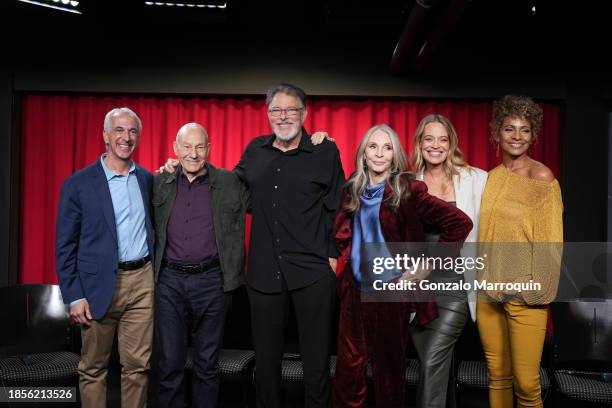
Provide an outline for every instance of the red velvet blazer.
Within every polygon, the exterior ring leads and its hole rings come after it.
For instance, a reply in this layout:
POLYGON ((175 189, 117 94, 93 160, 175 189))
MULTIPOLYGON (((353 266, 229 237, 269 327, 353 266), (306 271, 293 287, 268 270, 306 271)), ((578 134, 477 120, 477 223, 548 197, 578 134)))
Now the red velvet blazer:
MULTIPOLYGON (((427 187, 425 183, 414 179, 414 175, 406 173, 401 179, 409 188, 409 195, 401 200, 399 207, 395 209, 391 207, 389 201, 392 191, 389 185, 385 186, 384 193, 379 215, 382 232, 386 242, 424 242, 425 238, 424 229, 424 223, 438 227, 442 230, 439 242, 452 242, 463 243, 473 226, 469 217, 456 207, 427 193, 427 187)), ((334 237, 341 256, 337 271, 338 279, 338 293, 341 298, 347 287, 353 284, 353 276, 350 259, 352 235, 352 214, 347 213, 343 208, 337 214, 334 225, 334 237)), ((419 302, 412 304, 411 310, 417 312, 417 322, 424 325, 437 317, 437 308, 434 302, 419 302)), ((348 194, 345 189, 342 200, 343 206, 348 200, 348 194)))

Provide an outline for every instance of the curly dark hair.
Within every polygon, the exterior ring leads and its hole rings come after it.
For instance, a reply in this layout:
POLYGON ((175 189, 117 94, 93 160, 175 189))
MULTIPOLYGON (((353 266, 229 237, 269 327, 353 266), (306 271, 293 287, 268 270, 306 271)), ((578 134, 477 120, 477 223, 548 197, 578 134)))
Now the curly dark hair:
POLYGON ((533 142, 537 140, 542 123, 543 117, 543 111, 540 106, 533 101, 530 97, 511 95, 506 95, 492 103, 493 107, 492 117, 489 126, 492 140, 499 131, 505 118, 512 117, 518 117, 529 122, 532 128, 533 142))

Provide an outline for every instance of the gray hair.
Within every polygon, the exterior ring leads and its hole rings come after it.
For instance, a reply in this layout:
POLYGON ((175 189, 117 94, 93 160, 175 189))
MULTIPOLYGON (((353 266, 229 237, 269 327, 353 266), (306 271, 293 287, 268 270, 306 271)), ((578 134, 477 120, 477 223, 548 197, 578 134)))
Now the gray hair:
POLYGON ((138 132, 140 134, 142 130, 142 123, 140 119, 136 113, 130 109, 126 107, 122 107, 120 108, 115 108, 108 112, 105 117, 104 122, 104 130, 108 132, 112 131, 111 127, 112 123, 112 119, 117 116, 125 114, 129 115, 136 123, 138 132))
POLYGON ((206 138, 207 143, 209 139, 207 132, 203 126, 199 124, 194 122, 190 122, 182 126, 177 133, 176 137, 176 141, 178 142, 180 137, 182 137, 184 133, 185 133, 189 130, 194 129, 200 131, 206 138))
POLYGON ((306 108, 306 95, 304 91, 300 88, 294 85, 286 83, 281 83, 268 89, 266 95, 266 106, 269 106, 271 104, 272 100, 277 93, 282 93, 296 97, 300 100, 303 106, 301 107, 306 108))

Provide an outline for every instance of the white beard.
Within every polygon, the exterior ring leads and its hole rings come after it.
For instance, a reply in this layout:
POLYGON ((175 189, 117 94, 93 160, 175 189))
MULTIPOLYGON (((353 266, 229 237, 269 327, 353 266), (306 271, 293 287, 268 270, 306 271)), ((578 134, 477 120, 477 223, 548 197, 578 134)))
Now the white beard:
POLYGON ((300 130, 300 127, 296 126, 292 127, 290 131, 289 132, 285 134, 281 133, 279 126, 275 126, 274 129, 274 133, 279 140, 286 142, 290 141, 293 139, 297 136, 300 130))

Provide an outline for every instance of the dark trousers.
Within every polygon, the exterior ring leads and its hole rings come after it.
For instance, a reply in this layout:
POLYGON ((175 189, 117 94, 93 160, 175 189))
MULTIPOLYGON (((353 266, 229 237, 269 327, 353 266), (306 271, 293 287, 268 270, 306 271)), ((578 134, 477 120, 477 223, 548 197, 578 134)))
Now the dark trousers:
POLYGON ((447 389, 449 385, 449 379, 453 352, 456 343, 461 334, 469 314, 467 301, 449 296, 437 296, 437 300, 439 317, 425 326, 415 325, 410 325, 410 333, 421 364, 421 368, 417 394, 417 408, 444 408, 447 404, 447 389))
POLYGON ((217 407, 219 384, 218 354, 221 346, 229 295, 222 291, 222 272, 218 266, 200 273, 186 274, 178 272, 166 266, 160 272, 156 290, 155 330, 158 349, 158 365, 159 377, 158 402, 160 407, 185 407, 183 382, 187 347, 187 325, 191 322, 194 364, 192 407, 217 407))
POLYGON ((282 293, 271 294, 259 292, 249 287, 248 291, 251 309, 253 341, 255 350, 256 368, 256 394, 257 406, 261 408, 281 408, 280 398, 281 366, 283 351, 286 314, 291 300, 295 310, 304 373, 305 407, 327 407, 329 400, 329 368, 331 325, 335 295, 335 275, 330 271, 329 275, 306 287, 289 291, 284 284, 282 293))
POLYGON ((367 387, 367 364, 369 358, 372 370, 376 408, 404 408, 405 386, 406 351, 408 336, 409 313, 408 304, 400 302, 361 302, 361 291, 349 285, 341 300, 337 360, 333 389, 334 407, 358 408, 366 407, 367 387))

